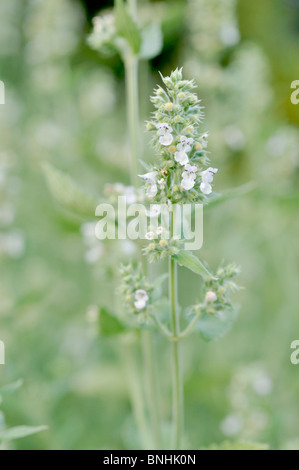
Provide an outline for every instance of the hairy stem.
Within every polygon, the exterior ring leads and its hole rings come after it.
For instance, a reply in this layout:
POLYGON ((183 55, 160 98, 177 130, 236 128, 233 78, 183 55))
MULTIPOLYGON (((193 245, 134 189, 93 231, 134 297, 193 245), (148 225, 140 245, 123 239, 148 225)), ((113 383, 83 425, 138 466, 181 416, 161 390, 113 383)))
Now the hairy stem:
MULTIPOLYGON (((183 433, 184 410, 183 403, 183 377, 181 355, 181 346, 179 342, 180 329, 179 320, 179 316, 177 300, 177 292, 178 288, 177 279, 177 262, 171 258, 169 260, 169 285, 170 307, 173 339, 172 348, 172 382, 173 404, 173 426, 172 449, 176 450, 180 448, 181 441, 181 437, 183 433)), ((171 228, 172 234, 174 225, 173 220, 173 214, 171 214, 171 228)))

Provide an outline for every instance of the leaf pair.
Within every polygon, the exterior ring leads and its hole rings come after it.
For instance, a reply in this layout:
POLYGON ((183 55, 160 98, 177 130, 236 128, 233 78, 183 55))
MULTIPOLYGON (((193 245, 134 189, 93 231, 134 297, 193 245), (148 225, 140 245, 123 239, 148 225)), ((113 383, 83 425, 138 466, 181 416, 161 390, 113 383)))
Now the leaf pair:
POLYGON ((151 23, 141 30, 138 27, 131 15, 124 1, 122 0, 116 0, 115 7, 115 25, 117 30, 117 34, 127 41, 133 53, 141 59, 151 59, 157 56, 161 52, 163 45, 163 40, 161 28, 158 23, 151 23))

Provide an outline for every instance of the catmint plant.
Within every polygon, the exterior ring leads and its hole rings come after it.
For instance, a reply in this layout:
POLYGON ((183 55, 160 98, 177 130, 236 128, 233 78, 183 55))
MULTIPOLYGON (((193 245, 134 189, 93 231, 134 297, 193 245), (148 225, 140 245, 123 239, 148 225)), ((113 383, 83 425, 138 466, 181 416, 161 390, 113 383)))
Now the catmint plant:
MULTIPOLYGON (((131 262, 122 265, 120 272, 121 281, 117 289, 123 298, 119 314, 111 315, 112 329, 130 336, 130 340, 122 344, 129 345, 133 336, 139 348, 143 350, 143 369, 146 375, 147 403, 143 400, 142 374, 138 377, 132 352, 129 352, 128 375, 134 378, 131 388, 132 404, 143 448, 181 448, 184 429, 183 364, 181 353, 181 341, 195 331, 208 341, 222 336, 228 331, 236 317, 236 310, 230 300, 230 294, 238 288, 233 278, 239 273, 236 266, 221 267, 214 273, 191 252, 185 249, 185 227, 192 224, 178 216, 178 209, 188 205, 193 211, 198 205, 207 205, 214 197, 213 190, 214 178, 219 170, 211 166, 207 149, 208 134, 203 128, 203 107, 195 92, 195 81, 183 79, 182 69, 175 69, 168 78, 161 76, 163 85, 155 88, 151 101, 155 109, 145 126, 152 137, 152 145, 156 158, 152 165, 144 164, 145 172, 139 171, 140 147, 138 72, 138 61, 155 57, 162 48, 161 32, 158 24, 139 25, 137 14, 137 1, 116 0, 114 9, 98 15, 93 21, 93 29, 88 38, 89 46, 103 54, 119 54, 124 64, 126 81, 126 96, 130 149, 129 154, 131 181, 129 187, 119 183, 105 186, 105 199, 114 204, 119 196, 125 196, 131 204, 138 202, 143 204, 144 212, 150 223, 144 237, 136 242, 136 251, 131 257, 131 262), (172 352, 172 441, 168 444, 162 432, 162 422, 159 410, 153 334, 159 333, 170 343, 172 352), (201 294, 185 311, 179 306, 177 272, 179 264, 201 276, 201 294), (168 260, 168 270, 153 281, 149 273, 149 264, 162 259, 168 260), (167 297, 162 296, 162 285, 167 278, 169 283, 167 297), (146 407, 149 415, 150 427, 147 418, 146 407)), ((82 232, 88 249, 87 260, 93 264, 102 255, 90 239, 90 225, 83 225, 82 232)), ((106 309, 101 309, 100 321, 110 316, 106 309)))
POLYGON ((219 268, 214 274, 190 252, 184 250, 183 240, 176 236, 176 212, 173 205, 180 205, 198 203, 208 204, 212 194, 212 185, 214 177, 218 170, 210 166, 207 150, 207 133, 202 131, 202 122, 203 116, 202 107, 199 100, 194 92, 195 84, 193 80, 183 80, 182 69, 177 69, 168 77, 161 77, 166 88, 157 87, 151 100, 155 108, 151 118, 146 125, 148 131, 152 133, 152 144, 158 160, 149 167, 147 173, 138 175, 143 183, 145 198, 158 215, 162 204, 166 205, 170 212, 169 230, 162 226, 147 232, 145 237, 147 241, 142 251, 150 263, 168 257, 168 286, 169 318, 168 322, 162 321, 158 306, 153 293, 154 288, 145 280, 145 276, 140 267, 137 274, 133 274, 133 267, 129 265, 121 271, 123 282, 122 290, 129 316, 137 316, 139 322, 151 323, 171 342, 173 365, 172 369, 173 379, 172 387, 173 401, 173 432, 171 448, 180 449, 184 427, 183 408, 183 374, 180 341, 198 329, 206 339, 211 339, 215 336, 220 336, 226 332, 235 316, 230 296, 238 287, 234 279, 240 270, 234 265, 219 268), (201 297, 182 314, 179 306, 178 293, 177 264, 182 265, 201 275, 203 279, 201 297))

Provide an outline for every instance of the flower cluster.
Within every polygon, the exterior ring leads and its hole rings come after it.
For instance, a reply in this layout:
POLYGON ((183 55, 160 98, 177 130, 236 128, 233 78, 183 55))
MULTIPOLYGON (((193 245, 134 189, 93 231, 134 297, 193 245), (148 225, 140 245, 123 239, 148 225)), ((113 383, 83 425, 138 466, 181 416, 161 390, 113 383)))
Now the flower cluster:
POLYGON ((161 77, 167 89, 159 87, 155 90, 154 95, 151 99, 156 109, 153 113, 152 120, 147 123, 147 129, 153 133, 153 144, 160 158, 159 164, 143 175, 139 175, 145 182, 145 189, 147 198, 162 203, 172 202, 179 203, 201 201, 206 203, 208 195, 212 192, 212 181, 217 169, 213 168, 206 169, 209 160, 206 152, 208 133, 201 133, 200 126, 203 114, 200 102, 193 92, 195 85, 193 81, 183 80, 181 70, 176 69, 169 77, 161 77))
POLYGON ((148 256, 149 263, 163 259, 178 253, 183 246, 183 241, 176 236, 170 237, 167 229, 159 225, 156 230, 150 228, 150 231, 144 236, 150 242, 143 250, 143 254, 148 256))
POLYGON ((96 16, 92 19, 93 25, 93 29, 89 36, 87 40, 88 44, 92 49, 99 50, 104 53, 108 54, 114 52, 115 50, 114 44, 116 36, 116 30, 114 22, 114 17, 110 10, 107 10, 96 16))
POLYGON ((230 298, 230 294, 236 291, 240 288, 233 279, 235 277, 239 274, 240 270, 236 265, 232 264, 219 268, 216 273, 215 278, 206 278, 203 289, 204 291, 204 300, 200 303, 191 307, 188 313, 193 315, 194 313, 212 315, 217 314, 221 317, 221 312, 232 306, 230 298))
POLYGON ((136 315, 139 323, 146 321, 150 316, 151 311, 150 298, 153 288, 146 280, 139 266, 135 271, 132 265, 121 266, 120 272, 122 279, 122 283, 119 289, 124 298, 127 308, 131 314, 136 315))

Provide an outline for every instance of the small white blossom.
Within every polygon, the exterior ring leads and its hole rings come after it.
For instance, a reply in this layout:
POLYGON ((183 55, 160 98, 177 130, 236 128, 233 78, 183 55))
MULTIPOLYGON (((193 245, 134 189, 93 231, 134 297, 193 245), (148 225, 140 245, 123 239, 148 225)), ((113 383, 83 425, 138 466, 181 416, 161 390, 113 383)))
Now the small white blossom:
POLYGON ((144 179, 146 183, 146 197, 147 195, 150 199, 151 198, 155 197, 158 191, 158 188, 156 183, 157 173, 157 172, 153 171, 155 172, 150 172, 143 175, 137 175, 140 177, 144 179))
POLYGON ((193 188, 195 183, 197 167, 189 164, 186 164, 183 171, 181 185, 185 190, 189 190, 193 188))
POLYGON ((158 204, 154 204, 150 206, 150 209, 145 211, 147 217, 155 217, 160 215, 161 211, 161 206, 158 204))
POLYGON ((153 240, 155 237, 155 233, 152 231, 150 231, 145 234, 145 238, 148 240, 153 240))
POLYGON ((182 165, 186 165, 189 161, 187 153, 190 152, 192 148, 193 140, 192 138, 188 138, 185 136, 181 136, 180 141, 180 142, 176 147, 177 150, 174 155, 175 155, 175 160, 182 165))
POLYGON ((166 182, 164 178, 161 178, 158 182, 159 185, 162 190, 165 188, 166 184, 166 182))
POLYGON ((206 293, 205 300, 207 302, 215 302, 217 300, 217 296, 214 291, 209 291, 206 293))
POLYGON ((157 125, 158 133, 159 137, 160 135, 159 142, 162 145, 168 146, 172 143, 173 139, 172 132, 173 130, 171 126, 166 123, 162 123, 157 125))
POLYGON ((210 183, 214 180, 213 179, 214 175, 219 171, 217 170, 219 169, 210 167, 206 170, 202 172, 201 171, 202 182, 200 186, 200 189, 203 193, 208 195, 209 194, 212 192, 212 187, 210 183))
POLYGON ((142 310, 146 305, 149 297, 146 291, 142 289, 138 289, 135 293, 135 300, 134 305, 137 310, 142 310))
POLYGON ((156 233, 159 235, 163 235, 162 234, 164 230, 165 229, 161 226, 160 225, 157 229, 156 233))

